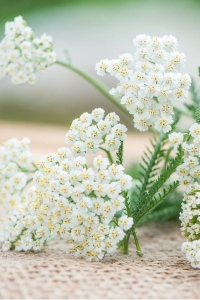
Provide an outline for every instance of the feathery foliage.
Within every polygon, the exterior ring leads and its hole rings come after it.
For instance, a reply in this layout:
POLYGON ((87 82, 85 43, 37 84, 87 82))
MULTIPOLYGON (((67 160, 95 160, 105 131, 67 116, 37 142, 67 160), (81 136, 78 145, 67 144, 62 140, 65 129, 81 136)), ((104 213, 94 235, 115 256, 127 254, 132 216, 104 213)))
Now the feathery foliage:
POLYGON ((154 136, 154 139, 150 141, 153 149, 153 151, 148 147, 147 146, 147 151, 145 151, 142 157, 142 163, 140 163, 141 170, 140 172, 141 178, 139 178, 140 183, 141 181, 141 185, 138 189, 140 193, 144 191, 148 188, 150 187, 154 180, 154 179, 158 174, 158 170, 160 169, 159 165, 162 160, 164 157, 165 152, 163 148, 167 142, 167 138, 168 136, 167 134, 163 134, 158 141, 154 136))
POLYGON ((195 119, 197 123, 200 123, 200 108, 197 108, 194 114, 195 119))
POLYGON ((164 188, 164 186, 172 174, 181 163, 182 161, 183 151, 180 145, 179 150, 177 157, 173 159, 168 163, 167 167, 163 170, 161 174, 154 182, 148 190, 149 191, 143 191, 138 200, 135 207, 132 212, 132 213, 134 220, 134 226, 136 226, 141 220, 144 217, 160 203, 164 200, 164 198, 174 191, 178 186, 180 182, 176 181, 164 188))
POLYGON ((158 205, 155 209, 143 217, 137 226, 141 226, 149 222, 159 222, 171 220, 178 220, 179 215, 181 210, 181 205, 183 196, 180 192, 174 191, 166 197, 163 202, 158 205))
POLYGON ((123 142, 122 140, 119 148, 116 154, 117 158, 116 163, 117 164, 123 165, 123 142))
MULTIPOLYGON (((151 141, 152 151, 148 146, 142 157, 142 163, 138 164, 140 165, 141 172, 140 170, 138 178, 140 185, 136 185, 137 191, 138 192, 132 191, 131 200, 131 204, 134 209, 135 202, 136 204, 141 198, 144 192, 148 190, 152 185, 158 177, 160 173, 163 166, 166 166, 170 157, 170 153, 172 149, 172 148, 167 149, 166 151, 165 146, 168 141, 168 137, 169 133, 164 133, 166 134, 162 134, 159 138, 154 137, 151 141)), ((180 118, 180 113, 176 113, 174 122, 172 125, 172 131, 180 118)))

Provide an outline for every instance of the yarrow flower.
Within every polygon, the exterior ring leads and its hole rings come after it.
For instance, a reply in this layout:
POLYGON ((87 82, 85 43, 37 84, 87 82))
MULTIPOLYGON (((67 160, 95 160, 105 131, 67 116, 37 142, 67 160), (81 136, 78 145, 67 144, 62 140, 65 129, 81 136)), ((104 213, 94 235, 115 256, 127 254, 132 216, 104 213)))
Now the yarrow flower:
POLYGON ((182 206, 182 211, 180 214, 181 226, 181 230, 184 236, 187 237, 188 241, 192 241, 200 239, 200 185, 196 182, 194 185, 190 187, 187 192, 184 196, 182 206))
POLYGON ((30 141, 28 138, 25 138, 20 141, 14 137, 3 144, 5 145, 0 147, 0 203, 3 207, 6 213, 9 213, 18 207, 22 201, 21 191, 24 189, 30 176, 27 175, 26 171, 30 170, 32 162, 33 162, 32 158, 32 154, 29 147, 30 141))
POLYGON ((176 51, 178 44, 176 39, 172 36, 164 36, 161 38, 155 37, 151 38, 145 35, 138 35, 133 41, 136 50, 134 56, 127 53, 119 56, 119 59, 103 60, 96 64, 97 75, 103 76, 107 73, 116 77, 119 81, 117 88, 111 89, 110 93, 115 96, 121 98, 121 104, 124 104, 128 110, 134 117, 134 126, 141 131, 146 131, 153 126, 157 131, 166 132, 170 132, 173 119, 173 104, 179 99, 183 100, 188 97, 188 90, 191 83, 191 79, 188 74, 183 74, 179 72, 186 62, 185 54, 176 51))
POLYGON ((110 164, 107 158, 104 158, 100 155, 94 158, 93 163, 94 169, 87 167, 86 157, 74 157, 71 151, 66 148, 60 148, 57 153, 52 153, 41 159, 38 165, 39 170, 34 174, 34 184, 28 193, 27 200, 27 205, 20 209, 10 216, 1 239, 4 243, 2 249, 6 251, 12 246, 17 250, 40 250, 49 237, 65 239, 71 245, 70 249, 75 257, 83 257, 88 260, 98 260, 103 258, 106 253, 112 253, 116 250, 118 242, 124 238, 126 230, 130 229, 133 223, 133 219, 125 215, 118 219, 115 216, 116 213, 125 209, 125 203, 124 193, 132 186, 132 180, 130 176, 124 174, 124 168, 120 165, 110 164))
MULTIPOLYGON (((77 257, 83 257, 88 260, 98 260, 103 258, 106 253, 113 253, 117 248, 118 243, 123 239, 126 233, 133 225, 133 219, 127 215, 125 200, 127 201, 127 192, 132 186, 132 178, 124 173, 124 166, 112 163, 107 159, 98 154, 93 160, 93 168, 88 167, 85 155, 87 153, 96 153, 104 145, 107 154, 109 150, 117 150, 126 136, 126 127, 119 123, 119 117, 114 113, 110 113, 104 119, 104 109, 94 109, 91 114, 85 113, 73 121, 70 130, 66 135, 66 140, 72 144, 72 151, 64 147, 58 149, 57 153, 52 153, 41 158, 34 176, 34 184, 26 195, 26 203, 9 214, 0 238, 3 243, 2 249, 6 251, 12 247, 18 250, 40 250, 49 238, 58 238, 65 239, 70 245, 70 251, 77 257), (95 148, 89 147, 90 142, 94 144, 95 148)), ((16 185, 21 189, 23 185, 16 181, 16 185)), ((21 157, 16 156, 19 164, 22 162, 21 157)), ((26 169, 25 159, 22 168, 26 169)))
POLYGON ((176 172, 178 176, 179 181, 186 187, 186 192, 183 199, 182 206, 182 212, 180 213, 181 227, 181 231, 183 235, 187 238, 187 242, 183 243, 182 247, 182 251, 186 254, 186 259, 191 263, 192 267, 196 268, 200 268, 200 247, 199 249, 200 241, 200 186, 199 182, 200 174, 200 163, 199 159, 200 155, 200 124, 194 123, 189 130, 190 133, 185 135, 185 142, 183 134, 174 132, 169 137, 170 141, 174 144, 175 152, 177 152, 178 146, 181 144, 184 151, 184 160, 182 164, 177 168, 176 172))
POLYGON ((196 268, 200 268, 200 184, 196 183, 189 189, 187 194, 184 195, 184 197, 182 205, 182 212, 180 213, 181 227, 182 234, 187 238, 187 242, 183 243, 182 246, 181 250, 186 254, 186 259, 191 263, 192 267, 196 268))
POLYGON ((34 33, 30 27, 28 27, 24 19, 20 16, 14 19, 14 22, 7 22, 5 25, 5 36, 0 44, 0 81, 8 74, 10 74, 12 78, 12 83, 17 84, 27 83, 34 84, 35 82, 37 73, 45 70, 49 66, 53 64, 56 60, 56 55, 52 48, 52 37, 44 34, 39 38, 34 38, 34 33))
POLYGON ((200 240, 194 240, 196 241, 188 242, 184 242, 181 249, 186 255, 186 259, 190 262, 192 267, 195 268, 199 268, 200 270, 200 240))
POLYGON ((91 114, 87 113, 83 113, 80 117, 74 120, 71 125, 69 130, 66 135, 66 142, 72 146, 72 151, 74 156, 84 156, 88 153, 97 153, 101 147, 108 151, 113 151, 118 149, 121 143, 126 137, 126 133, 127 129, 125 125, 119 123, 120 119, 118 115, 114 112, 110 113, 104 118, 105 110, 98 108, 93 110, 91 114))
POLYGON ((200 124, 196 123, 194 123, 190 128, 189 130, 190 134, 185 135, 187 139, 188 140, 184 141, 184 136, 182 133, 178 133, 174 132, 168 136, 170 141, 174 146, 175 153, 176 151, 177 153, 178 146, 181 145, 184 151, 184 160, 182 164, 177 168, 176 172, 179 178, 178 178, 181 183, 186 187, 190 188, 193 184, 194 182, 198 182, 198 181, 200 177, 200 165, 199 161, 200 153, 200 124))

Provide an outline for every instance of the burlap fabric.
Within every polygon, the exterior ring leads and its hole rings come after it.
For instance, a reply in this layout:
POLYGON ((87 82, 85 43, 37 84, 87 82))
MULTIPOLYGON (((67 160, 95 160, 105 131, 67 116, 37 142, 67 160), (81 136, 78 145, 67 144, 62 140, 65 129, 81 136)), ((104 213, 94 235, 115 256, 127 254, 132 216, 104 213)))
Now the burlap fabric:
POLYGON ((130 243, 130 251, 129 255, 125 255, 118 253, 111 257, 107 256, 102 262, 87 262, 82 259, 74 259, 68 252, 66 243, 63 241, 51 241, 40 253, 26 252, 28 253, 9 251, 11 252, 0 252, 0 299, 14 299, 18 298, 27 299, 56 299, 60 298, 67 299, 95 299, 99 298, 108 299, 179 299, 198 299, 200 295, 200 270, 192 269, 181 252, 180 247, 183 240, 179 231, 179 224, 174 222, 162 223, 153 224, 138 229, 139 238, 145 255, 141 258, 136 255, 132 240, 130 243))
MULTIPOLYGON (((128 256, 119 253, 111 257, 107 256, 102 262, 87 262, 82 259, 74 259, 68 252, 67 244, 63 241, 52 241, 40 253, 26 252, 0 252, 0 299, 14 299, 18 298, 27 299, 53 299, 64 298, 81 299, 79 298, 92 299, 102 298, 107 299, 179 299, 200 298, 200 270, 192 269, 180 250, 181 244, 184 239, 180 236, 179 223, 168 222, 149 225, 138 229, 139 238, 145 255, 141 258, 136 255, 133 241, 130 241, 130 252, 128 256)), ((64 145, 64 135, 67 129, 63 127, 48 126, 25 124, 13 124, 0 122, 0 143, 12 137, 22 138, 27 135, 32 141, 32 148, 36 161, 41 154, 45 155, 64 145)), ((125 143, 125 164, 129 165, 132 161, 139 158, 149 139, 148 135, 129 134, 129 137, 125 143)))

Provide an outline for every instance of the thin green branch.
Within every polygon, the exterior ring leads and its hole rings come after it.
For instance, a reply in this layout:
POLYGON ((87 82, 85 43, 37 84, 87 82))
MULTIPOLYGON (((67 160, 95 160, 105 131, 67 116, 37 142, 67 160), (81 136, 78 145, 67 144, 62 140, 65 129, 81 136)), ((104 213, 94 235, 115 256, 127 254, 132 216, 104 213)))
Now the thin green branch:
POLYGON ((104 148, 103 147, 99 147, 99 149, 103 150, 107 155, 108 158, 110 163, 113 164, 114 162, 113 158, 110 152, 104 148))
POLYGON ((36 171, 39 170, 37 166, 33 161, 32 164, 35 168, 36 171))
POLYGON ((126 232, 126 235, 123 240, 123 248, 122 246, 123 252, 124 254, 128 254, 128 250, 129 242, 131 231, 130 230, 126 232))
MULTIPOLYGON (((123 248, 124 253, 127 254, 128 254, 128 246, 131 232, 132 232, 134 239, 135 244, 137 251, 136 251, 139 256, 141 256, 143 255, 139 242, 134 226, 134 223, 132 227, 132 228, 126 232, 126 235, 123 242, 124 243, 123 248)), ((132 217, 132 213, 129 200, 128 192, 124 192, 123 195, 125 199, 125 204, 127 215, 128 217, 132 217)))
POLYGON ((137 237, 136 231, 135 230, 133 226, 132 228, 132 232, 134 239, 134 240, 136 247, 138 256, 143 256, 143 253, 140 246, 139 241, 137 237))
POLYGON ((109 100, 130 117, 132 117, 131 116, 127 110, 124 105, 121 104, 119 99, 116 98, 109 93, 108 88, 101 83, 102 82, 98 80, 86 72, 70 63, 71 62, 64 62, 57 60, 56 63, 71 70, 76 73, 82 77, 86 80, 96 88, 105 96, 106 96, 108 100, 109 100))
MULTIPOLYGON (((57 64, 67 68, 76 73, 82 77, 86 80, 96 88, 110 101, 114 104, 121 110, 125 113, 130 117, 131 117, 130 113, 128 111, 125 106, 120 103, 120 100, 110 94, 107 87, 106 86, 102 84, 102 82, 98 80, 89 74, 85 71, 75 66, 71 63, 71 57, 70 59, 69 54, 66 50, 65 53, 67 53, 67 62, 63 62, 59 60, 56 61, 57 64)), ((181 113, 181 114, 186 116, 192 118, 192 115, 182 110, 181 109, 174 106, 175 111, 181 113)))
POLYGON ((20 170, 21 171, 25 173, 35 173, 38 169, 37 165, 33 162, 32 161, 32 165, 36 168, 32 170, 30 169, 25 168, 19 165, 18 162, 13 162, 16 163, 17 167, 18 166, 20 170))
POLYGON ((170 157, 171 151, 175 148, 171 146, 172 147, 169 147, 166 153, 165 158, 165 162, 163 168, 164 169, 167 165, 170 157))
POLYGON ((175 113, 176 112, 177 112, 181 114, 186 116, 187 117, 192 118, 194 117, 190 114, 186 112, 188 111, 181 110, 181 109, 174 106, 175 113))
MULTIPOLYGON (((152 211, 144 217, 143 216, 142 221, 136 226, 140 226, 150 222, 159 222, 175 219, 177 220, 181 210, 181 203, 183 202, 176 199, 174 199, 174 203, 170 202, 168 203, 167 199, 160 204, 158 205, 162 207, 159 207, 152 211), (164 207, 163 208, 162 203, 166 203, 164 207)), ((176 193, 171 193, 171 195, 175 195, 176 197, 176 193)))
POLYGON ((20 193, 22 193, 27 186, 33 179, 34 178, 31 178, 27 180, 26 184, 23 189, 22 189, 20 193))

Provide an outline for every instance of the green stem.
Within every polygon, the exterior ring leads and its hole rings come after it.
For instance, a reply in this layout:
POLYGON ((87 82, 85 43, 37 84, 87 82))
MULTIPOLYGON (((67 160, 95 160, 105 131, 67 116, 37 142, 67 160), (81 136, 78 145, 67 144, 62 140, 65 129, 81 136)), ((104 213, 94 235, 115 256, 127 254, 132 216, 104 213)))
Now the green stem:
POLYGON ((137 251, 136 251, 138 255, 139 256, 143 256, 143 253, 140 246, 139 241, 137 237, 136 231, 135 231, 134 227, 132 227, 132 231, 134 239, 134 240, 136 247, 137 251))
POLYGON ((182 114, 183 115, 184 115, 190 118, 193 118, 193 116, 185 111, 182 110, 174 106, 174 110, 182 114))
POLYGON ((39 170, 37 166, 33 161, 32 164, 35 168, 36 171, 39 170))
POLYGON ((27 180, 26 185, 28 185, 33 179, 34 178, 29 178, 31 179, 27 180))
POLYGON ((165 160, 163 168, 164 170, 165 168, 166 167, 169 160, 170 154, 173 149, 173 147, 169 147, 169 150, 168 148, 167 152, 165 156, 165 160))
POLYGON ((125 106, 120 103, 119 100, 110 94, 107 87, 103 85, 100 81, 93 77, 91 75, 77 67, 73 65, 69 62, 64 62, 57 60, 56 63, 71 70, 76 73, 82 77, 86 80, 96 88, 105 96, 106 96, 108 100, 109 100, 116 105, 116 106, 130 117, 132 117, 131 116, 125 107, 125 106))
POLYGON ((128 254, 128 248, 129 242, 131 231, 129 230, 126 235, 124 239, 124 241, 123 250, 124 254, 128 254))
POLYGON ((34 170, 28 169, 22 167, 16 162, 15 162, 19 168, 20 170, 21 171, 25 173, 35 173, 38 169, 35 163, 32 163, 32 165, 36 168, 34 170))
MULTIPOLYGON (((125 113, 130 117, 132 117, 131 116, 127 110, 124 105, 123 105, 118 101, 120 100, 116 98, 109 93, 107 87, 103 85, 100 81, 93 77, 89 74, 81 69, 73 65, 72 65, 71 61, 65 62, 64 62, 57 60, 56 63, 71 70, 76 73, 82 77, 90 83, 95 87, 105 96, 121 110, 125 113)), ((177 111, 186 116, 192 118, 192 115, 189 114, 185 111, 181 110, 181 109, 174 106, 175 111, 177 111)))
MULTIPOLYGON (((128 246, 131 233, 131 231, 132 231, 134 238, 137 251, 137 254, 140 256, 144 255, 143 254, 141 249, 139 243, 134 227, 131 228, 131 229, 126 232, 126 236, 124 237, 123 244, 123 250, 124 254, 128 254, 128 246)), ((123 195, 125 199, 125 204, 127 216, 130 217, 132 216, 130 205, 129 201, 128 192, 124 192, 123 195)))
POLYGON ((27 186, 33 179, 34 178, 29 178, 31 179, 27 180, 26 184, 22 190, 21 189, 20 195, 22 193, 27 186))
POLYGON ((38 170, 30 170, 23 168, 20 167, 20 171, 24 172, 25 173, 34 173, 38 170))
POLYGON ((108 158, 110 163, 113 164, 114 162, 113 158, 110 152, 104 148, 103 147, 99 147, 99 149, 104 150, 102 151, 106 152, 108 158))

